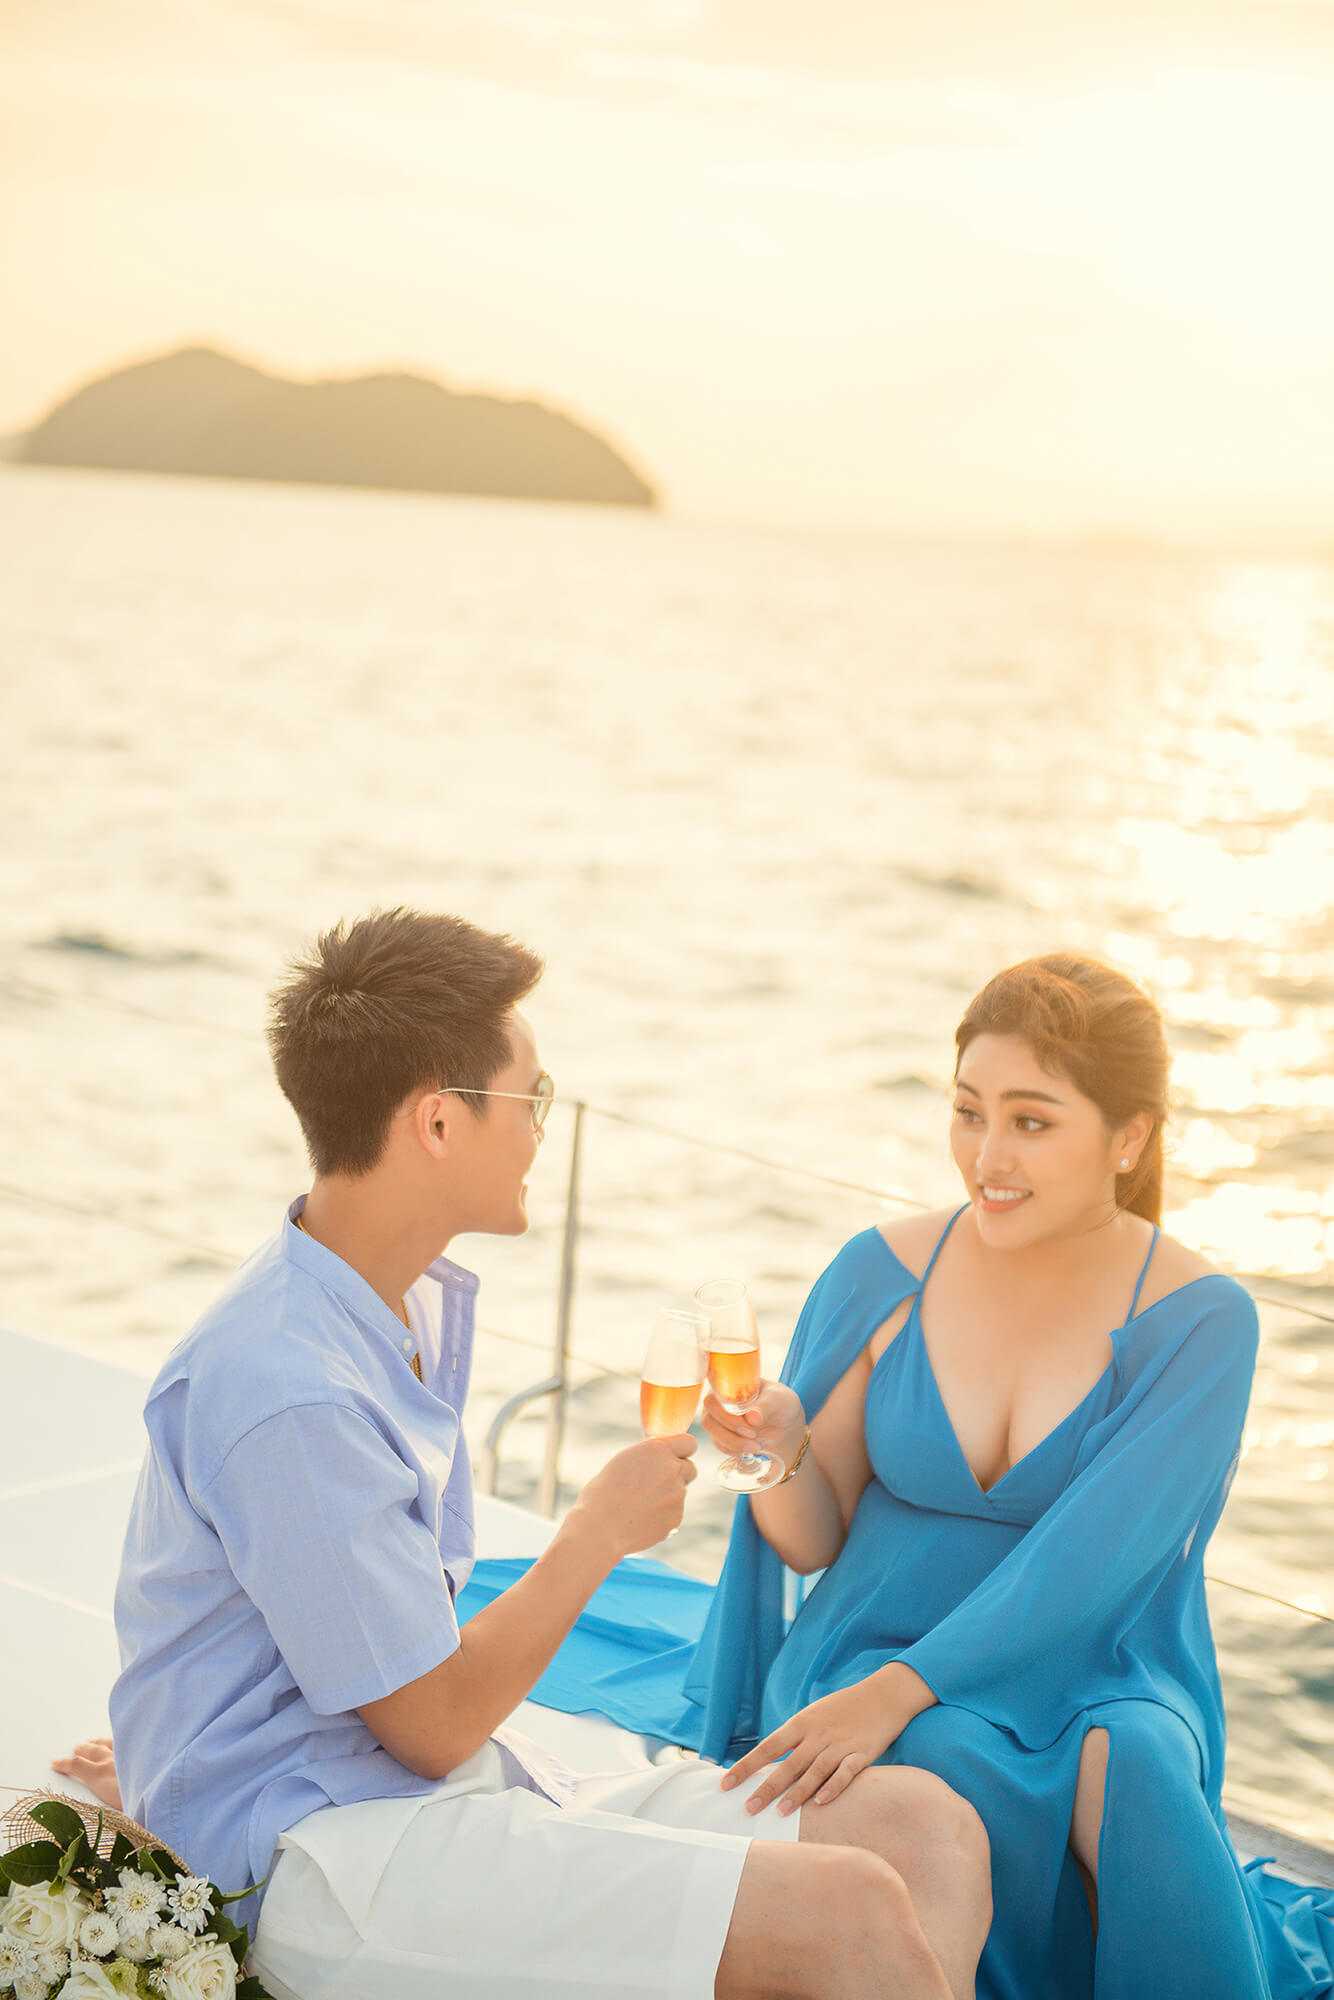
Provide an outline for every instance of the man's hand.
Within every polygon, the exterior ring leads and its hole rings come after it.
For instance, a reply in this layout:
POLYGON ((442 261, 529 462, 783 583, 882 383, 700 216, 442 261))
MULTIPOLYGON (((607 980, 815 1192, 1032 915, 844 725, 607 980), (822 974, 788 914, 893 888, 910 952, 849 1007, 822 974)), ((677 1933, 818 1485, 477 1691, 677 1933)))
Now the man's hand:
POLYGON ((640 1441, 621 1450, 585 1485, 565 1524, 574 1534, 591 1534, 605 1539, 617 1558, 655 1546, 680 1525, 684 1511, 686 1488, 697 1476, 697 1468, 690 1462, 698 1446, 688 1434, 640 1441))
POLYGON ((425 1778, 442 1778, 475 1753, 502 1721, 528 1696, 590 1598, 623 1555, 654 1545, 681 1522, 687 1485, 695 1476, 693 1438, 679 1436, 636 1443, 616 1454, 586 1486, 545 1550, 522 1576, 463 1626, 459 1647, 441 1663, 389 1695, 359 1706, 358 1713, 377 1740, 406 1767, 425 1778))
POLYGON ((728 1457, 757 1450, 767 1451, 790 1465, 801 1445, 807 1423, 801 1402, 795 1391, 783 1383, 764 1381, 757 1402, 739 1416, 727 1412, 711 1390, 706 1394, 699 1418, 715 1448, 728 1457))
POLYGON ((780 1813, 790 1813, 813 1797, 818 1805, 837 1797, 860 1772, 875 1762, 917 1714, 935 1703, 936 1696, 912 1670, 895 1661, 862 1681, 808 1705, 734 1764, 721 1780, 722 1789, 732 1789, 768 1762, 784 1759, 746 1802, 746 1812, 755 1813, 781 1795, 780 1813))
POLYGON ((115 1763, 112 1738, 88 1739, 77 1745, 73 1752, 64 1757, 52 1759, 52 1769, 63 1776, 74 1778, 86 1786, 105 1805, 117 1811, 123 1809, 115 1763))

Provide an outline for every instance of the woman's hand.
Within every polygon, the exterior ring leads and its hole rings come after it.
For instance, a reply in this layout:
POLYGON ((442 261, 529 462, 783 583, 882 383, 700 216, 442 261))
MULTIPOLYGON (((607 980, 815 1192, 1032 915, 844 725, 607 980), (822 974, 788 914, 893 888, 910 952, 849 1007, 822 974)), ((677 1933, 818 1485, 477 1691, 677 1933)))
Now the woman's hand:
POLYGON ((911 1669, 894 1662, 865 1679, 808 1705, 734 1764, 721 1780, 722 1789, 732 1789, 767 1763, 784 1759, 746 1802, 746 1811, 753 1814, 780 1797, 779 1813, 790 1813, 812 1798, 821 1805, 837 1797, 860 1772, 875 1762, 917 1714, 937 1700, 933 1693, 911 1669))
POLYGON ((714 1446, 728 1457, 758 1449, 768 1451, 790 1466, 805 1436, 806 1419, 799 1396, 784 1383, 764 1381, 757 1402, 738 1416, 726 1411, 711 1389, 706 1393, 700 1415, 701 1423, 714 1446))

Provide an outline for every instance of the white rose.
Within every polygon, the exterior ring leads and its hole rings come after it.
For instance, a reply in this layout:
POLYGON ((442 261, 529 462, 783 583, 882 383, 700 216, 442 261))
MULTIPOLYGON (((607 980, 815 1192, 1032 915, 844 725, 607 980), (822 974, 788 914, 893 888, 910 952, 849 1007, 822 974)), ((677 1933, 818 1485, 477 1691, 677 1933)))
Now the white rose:
POLYGON ((13 1988, 14 2000, 46 2000, 49 1983, 39 1972, 16 1978, 13 1988))
POLYGON ((166 1966, 163 1972, 163 1990, 167 2000, 233 2000, 237 1982, 236 1960, 228 1948, 215 1942, 201 1942, 166 1966))
POLYGON ((0 1921, 11 1935, 27 1944, 34 1952, 67 1949, 74 1943, 80 1924, 92 1909, 91 1900, 73 1884, 66 1883, 53 1892, 49 1883, 31 1885, 13 1884, 0 1908, 0 1921))
POLYGON ((74 1965, 66 1982, 60 1990, 60 2000, 119 2000, 116 1991, 102 1964, 81 1959, 74 1965))

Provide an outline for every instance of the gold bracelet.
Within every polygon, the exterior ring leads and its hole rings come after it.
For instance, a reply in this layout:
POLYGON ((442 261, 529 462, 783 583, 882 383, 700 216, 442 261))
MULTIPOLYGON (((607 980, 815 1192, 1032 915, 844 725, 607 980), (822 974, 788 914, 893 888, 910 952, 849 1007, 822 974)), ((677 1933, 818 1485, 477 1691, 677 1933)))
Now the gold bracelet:
POLYGON ((775 1482, 775 1487, 785 1483, 793 1478, 799 1469, 809 1447, 811 1439, 811 1431, 808 1425, 802 1443, 792 1463, 779 1481, 775 1482))

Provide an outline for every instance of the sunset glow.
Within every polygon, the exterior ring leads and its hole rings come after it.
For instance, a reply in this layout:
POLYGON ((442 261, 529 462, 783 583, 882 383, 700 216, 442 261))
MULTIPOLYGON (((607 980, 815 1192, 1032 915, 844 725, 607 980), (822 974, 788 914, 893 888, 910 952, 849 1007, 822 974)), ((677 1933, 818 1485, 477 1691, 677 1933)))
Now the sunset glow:
POLYGON ((686 513, 947 533, 1130 533, 1306 552, 1334 542, 1334 405, 1326 392, 1334 326, 1334 266, 1323 249, 1334 168, 1334 6, 1212 6, 1033 8, 999 35, 994 10, 957 0, 923 20, 722 0, 436 8, 350 0, 130 0, 113 12, 74 0, 0 26, 0 253, 23 302, 0 330, 0 432, 22 430, 81 378, 187 340, 206 340, 299 374, 394 365, 570 406, 630 448, 686 513))

